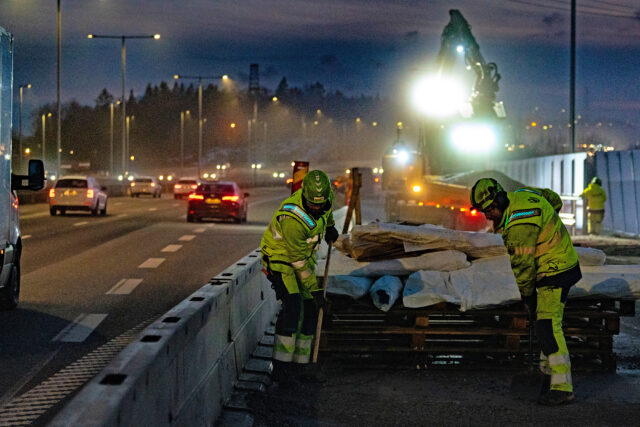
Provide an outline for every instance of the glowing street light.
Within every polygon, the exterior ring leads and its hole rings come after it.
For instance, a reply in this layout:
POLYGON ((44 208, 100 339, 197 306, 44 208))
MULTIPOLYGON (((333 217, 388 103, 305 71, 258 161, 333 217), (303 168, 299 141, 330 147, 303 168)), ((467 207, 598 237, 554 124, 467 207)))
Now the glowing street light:
POLYGON ((423 114, 434 117, 446 117, 454 115, 459 111, 464 102, 464 93, 459 82, 444 76, 432 76, 421 79, 415 86, 413 93, 413 101, 416 108, 423 114))
POLYGON ((160 34, 146 35, 107 35, 87 34, 89 39, 103 38, 110 39, 121 39, 121 57, 122 79, 122 99, 121 97, 122 105, 122 167, 123 173, 127 168, 127 160, 126 162, 128 148, 127 143, 126 104, 125 90, 126 82, 126 39, 153 39, 157 40, 160 39, 160 34))

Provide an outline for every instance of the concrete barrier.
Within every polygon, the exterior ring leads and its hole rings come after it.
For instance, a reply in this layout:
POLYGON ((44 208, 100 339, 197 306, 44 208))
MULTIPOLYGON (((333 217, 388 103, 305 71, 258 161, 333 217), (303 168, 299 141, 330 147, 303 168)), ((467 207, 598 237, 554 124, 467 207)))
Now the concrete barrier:
POLYGON ((260 251, 253 251, 217 276, 144 330, 137 340, 127 347, 74 397, 53 420, 50 426, 211 426, 222 411, 245 364, 261 338, 269 322, 276 315, 278 304, 269 283, 261 272, 260 251))

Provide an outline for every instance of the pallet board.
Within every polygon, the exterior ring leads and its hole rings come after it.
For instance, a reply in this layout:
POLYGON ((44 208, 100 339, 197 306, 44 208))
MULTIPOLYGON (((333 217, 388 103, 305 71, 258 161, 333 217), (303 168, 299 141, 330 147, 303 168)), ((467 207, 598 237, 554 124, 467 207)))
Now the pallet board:
MULTIPOLYGON (((533 354, 529 354, 529 339, 528 314, 523 305, 519 303, 499 308, 461 312, 453 305, 442 303, 423 308, 406 308, 399 304, 386 313, 375 308, 367 298, 356 301, 346 297, 330 296, 331 306, 323 324, 320 349, 325 354, 360 357, 390 354, 409 353, 442 359, 462 360, 466 357, 476 359, 484 355, 487 360, 509 360, 516 364, 539 356, 539 348, 534 336, 533 354)), ((619 333, 621 316, 634 316, 635 301, 603 299, 569 300, 565 310, 564 329, 568 347, 575 366, 583 365, 598 369, 615 370, 615 355, 613 351, 613 336, 619 333)))

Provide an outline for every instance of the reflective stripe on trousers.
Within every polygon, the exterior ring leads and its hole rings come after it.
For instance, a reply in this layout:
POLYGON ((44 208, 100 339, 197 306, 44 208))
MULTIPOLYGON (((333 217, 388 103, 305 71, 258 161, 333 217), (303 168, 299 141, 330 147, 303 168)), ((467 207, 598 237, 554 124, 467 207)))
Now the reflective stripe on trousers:
POLYGON ((291 362, 293 361, 296 343, 296 340, 294 336, 275 335, 275 341, 273 349, 273 358, 280 361, 285 362, 291 362))
POLYGON ((311 348, 314 335, 306 335, 299 332, 296 337, 295 344, 295 348, 293 356, 293 363, 307 364, 310 362, 311 348))
POLYGON ((571 375, 571 365, 570 358, 566 343, 562 329, 562 322, 565 304, 561 302, 562 288, 544 287, 537 289, 537 319, 552 319, 553 336, 556 342, 558 350, 554 353, 545 356, 541 351, 540 364, 540 369, 542 373, 551 376, 551 390, 557 390, 571 392, 573 391, 571 375))

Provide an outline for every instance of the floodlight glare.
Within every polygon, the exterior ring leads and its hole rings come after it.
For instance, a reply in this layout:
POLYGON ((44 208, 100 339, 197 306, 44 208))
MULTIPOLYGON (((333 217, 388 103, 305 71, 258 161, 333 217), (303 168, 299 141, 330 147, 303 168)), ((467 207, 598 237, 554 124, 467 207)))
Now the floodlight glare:
POLYGON ((497 137, 494 128, 488 124, 478 123, 466 123, 458 126, 453 129, 450 136, 453 145, 461 151, 478 153, 491 151, 490 150, 495 146, 497 137))
POLYGON ((456 49, 457 52, 459 53, 463 53, 464 51, 464 47, 462 45, 458 45, 456 49))
POLYGON ((453 79, 442 76, 430 76, 419 81, 416 85, 413 92, 413 103, 420 112, 429 116, 437 117, 441 118, 455 115, 459 110, 464 101, 464 94, 460 83, 453 79))
POLYGON ((409 158, 409 154, 407 151, 403 150, 402 150, 398 152, 396 157, 399 163, 400 162, 401 164, 405 164, 408 162, 409 158))

